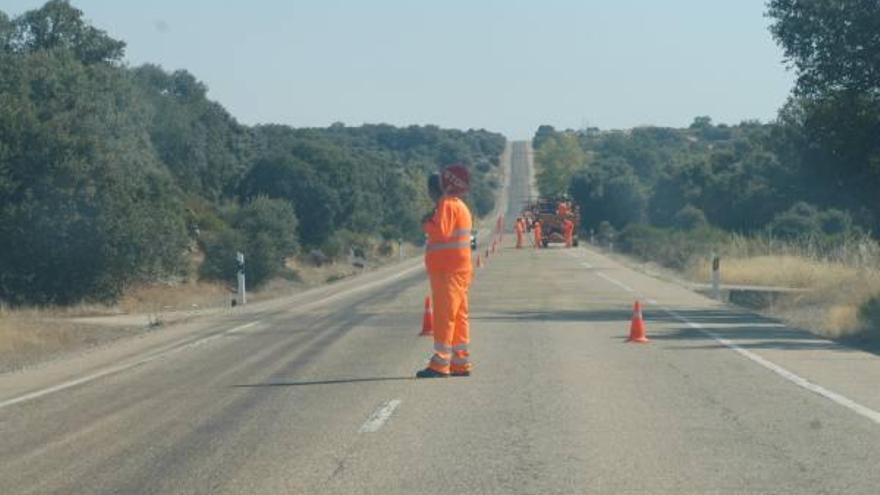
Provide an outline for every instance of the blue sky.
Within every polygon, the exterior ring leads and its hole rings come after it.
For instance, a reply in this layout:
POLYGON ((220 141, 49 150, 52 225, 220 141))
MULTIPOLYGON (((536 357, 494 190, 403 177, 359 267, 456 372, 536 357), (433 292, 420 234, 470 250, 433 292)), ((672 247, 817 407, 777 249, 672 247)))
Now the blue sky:
MULTIPOLYGON (((491 129, 513 138, 527 138, 544 122, 563 129, 596 126, 606 129, 648 125, 687 126, 696 115, 711 115, 716 122, 737 123, 746 119, 772 120, 792 88, 794 76, 784 68, 782 54, 767 30, 764 0, 557 0, 527 1, 451 0, 437 1, 397 0, 343 1, 337 0, 169 1, 72 0, 92 23, 128 43, 127 57, 129 64, 156 63, 167 69, 185 68, 208 85, 211 95, 243 123, 281 123, 296 126, 325 126, 337 121, 352 125, 382 122, 400 125, 433 123, 445 127, 491 129)), ((4 0, 0 8, 12 16, 41 5, 42 1, 4 0)))

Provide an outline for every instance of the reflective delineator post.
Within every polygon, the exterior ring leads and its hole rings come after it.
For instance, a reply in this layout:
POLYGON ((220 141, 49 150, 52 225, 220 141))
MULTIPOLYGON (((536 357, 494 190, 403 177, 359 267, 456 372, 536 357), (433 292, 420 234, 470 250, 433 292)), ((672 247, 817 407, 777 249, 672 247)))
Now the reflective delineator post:
POLYGON ((713 253, 712 264, 712 295, 715 300, 721 300, 720 281, 720 257, 716 254, 713 253))
POLYGON ((245 268, 245 263, 244 254, 240 252, 237 252, 236 259, 238 269, 237 276, 237 301, 239 305, 246 305, 246 291, 245 268))

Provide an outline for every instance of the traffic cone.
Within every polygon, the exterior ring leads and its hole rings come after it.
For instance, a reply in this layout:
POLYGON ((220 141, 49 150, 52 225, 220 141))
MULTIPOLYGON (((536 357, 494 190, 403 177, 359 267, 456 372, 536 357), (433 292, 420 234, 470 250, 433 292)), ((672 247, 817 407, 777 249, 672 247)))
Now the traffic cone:
POLYGON ((637 300, 634 304, 630 330, 630 335, 626 342, 643 343, 647 343, 650 341, 646 336, 646 327, 644 321, 640 302, 637 300))
POLYGON ((478 254, 476 262, 476 267, 479 268, 483 268, 484 264, 483 266, 482 256, 479 254, 478 254))
POLYGON ((425 298, 422 330, 419 336, 433 336, 433 314, 431 306, 431 300, 429 296, 425 298))

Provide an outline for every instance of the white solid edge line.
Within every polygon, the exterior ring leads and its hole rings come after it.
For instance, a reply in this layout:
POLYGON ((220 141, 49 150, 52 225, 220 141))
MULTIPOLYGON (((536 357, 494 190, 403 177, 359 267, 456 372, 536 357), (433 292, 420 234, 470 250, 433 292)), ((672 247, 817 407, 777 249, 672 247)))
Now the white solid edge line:
MULTIPOLYGON (((77 386, 91 382, 101 378, 131 369, 184 350, 197 347, 219 338, 257 325, 260 321, 255 321, 221 332, 215 333, 182 345, 150 355, 146 358, 129 363, 110 367, 90 375, 65 382, 19 396, 0 402, 0 409, 32 400, 77 386)), ((379 280, 330 295, 320 300, 297 307, 296 310, 303 310, 332 301, 340 297, 363 291, 399 278, 421 267, 420 263, 390 276, 379 280)))
MULTIPOLYGON (((827 389, 804 378, 724 338, 701 325, 690 321, 676 312, 658 304, 660 309, 690 327, 703 333, 728 348, 757 364, 773 372, 792 383, 850 410, 855 413, 872 421, 880 425, 880 412, 873 410, 842 395, 827 389)), ((636 291, 600 272, 596 273, 606 280, 619 286, 630 292, 636 291)), ((651 304, 657 304, 652 298, 651 304)))
POLYGON ((621 282, 620 282, 613 278, 607 275, 602 272, 596 272, 596 275, 615 285, 621 288, 630 293, 635 293, 636 291, 632 288, 621 282))
POLYGON ((690 321, 673 311, 666 308, 661 308, 668 314, 692 328, 700 331, 723 345, 756 363, 770 370, 798 386, 825 398, 858 414, 880 425, 880 413, 854 401, 842 395, 827 389, 804 378, 728 340, 696 323, 690 321))
POLYGON ((150 355, 145 358, 129 363, 108 368, 90 375, 58 384, 54 386, 39 390, 0 402, 0 409, 31 400, 83 384, 137 367, 187 349, 199 346, 225 335, 257 325, 260 321, 256 321, 235 327, 226 331, 211 335, 198 340, 150 355))
POLYGON ((359 433, 373 433, 378 431, 387 421, 401 403, 402 401, 398 399, 394 399, 385 403, 376 410, 359 429, 359 433))

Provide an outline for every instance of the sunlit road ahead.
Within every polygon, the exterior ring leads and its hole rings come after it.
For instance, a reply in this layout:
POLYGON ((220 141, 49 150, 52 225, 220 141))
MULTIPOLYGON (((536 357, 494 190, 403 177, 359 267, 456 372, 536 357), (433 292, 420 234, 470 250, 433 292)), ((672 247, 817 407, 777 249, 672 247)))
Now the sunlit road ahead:
MULTIPOLYGON (((169 340, 143 354, 124 355, 117 363, 72 376, 41 376, 39 370, 0 378, 0 494, 176 493, 233 494, 332 493, 416 494, 727 493, 878 493, 880 485, 880 357, 833 344, 717 304, 678 287, 639 273, 589 249, 514 250, 508 234, 504 249, 477 272, 472 294, 474 377, 419 381, 410 378, 428 359, 431 340, 417 337, 427 285, 417 259, 265 309, 211 320, 181 343, 169 340), (634 298, 643 300, 651 344, 625 344, 634 298)), ((514 143, 508 202, 513 211, 530 195, 526 144, 514 143)))

